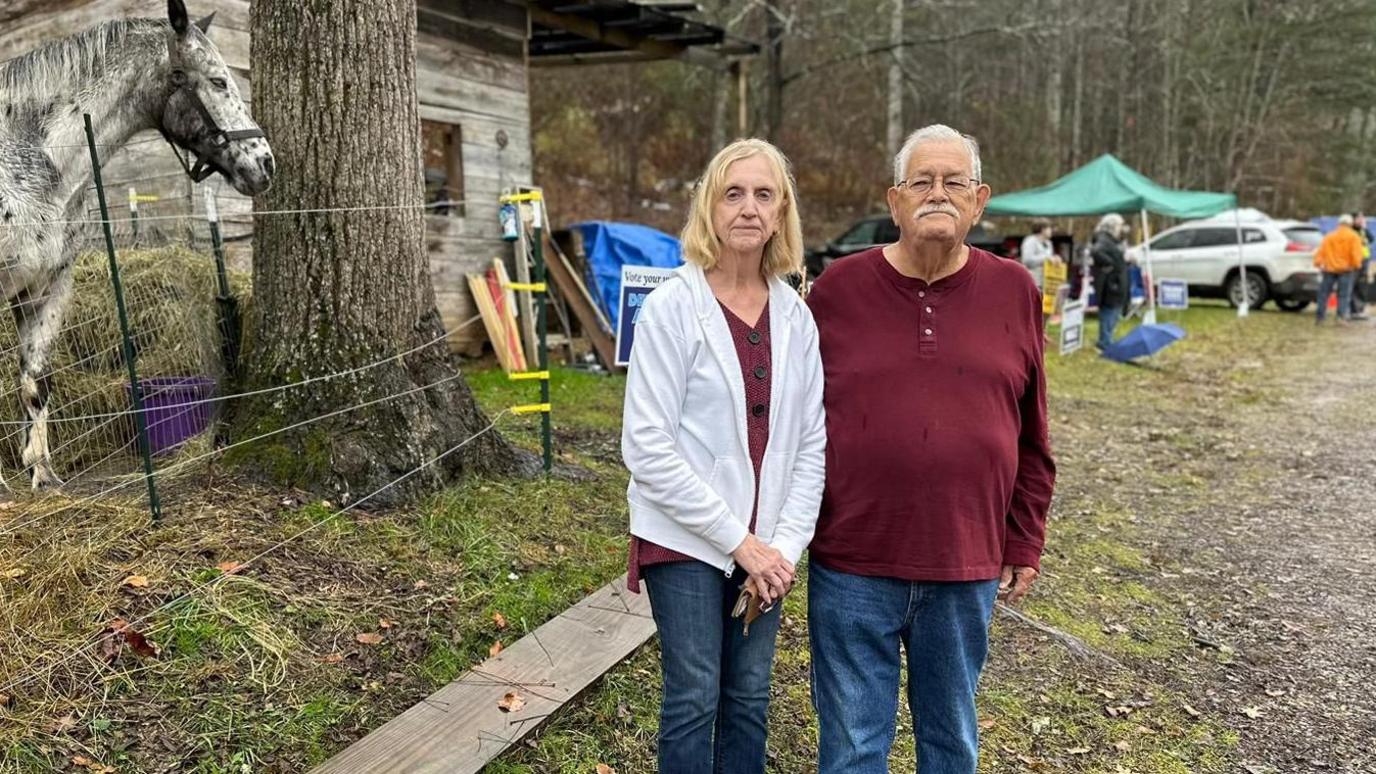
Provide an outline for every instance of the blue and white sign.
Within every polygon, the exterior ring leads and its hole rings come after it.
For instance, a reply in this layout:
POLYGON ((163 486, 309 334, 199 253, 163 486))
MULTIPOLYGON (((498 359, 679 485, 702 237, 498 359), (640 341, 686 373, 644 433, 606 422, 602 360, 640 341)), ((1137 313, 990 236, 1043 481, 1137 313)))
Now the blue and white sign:
POLYGON ((1188 308, 1188 284, 1186 280, 1172 279, 1161 279, 1158 284, 1158 307, 1164 309, 1178 309, 1182 310, 1188 308))
POLYGON ((1084 321, 1086 303, 1082 300, 1064 304, 1062 309, 1060 339, 1060 352, 1062 356, 1071 354, 1081 348, 1083 343, 1084 321))
POLYGON ((621 277, 616 344, 616 366, 628 366, 634 338, 634 330, 640 310, 646 296, 673 273, 673 269, 628 265, 622 264, 621 269, 621 277))

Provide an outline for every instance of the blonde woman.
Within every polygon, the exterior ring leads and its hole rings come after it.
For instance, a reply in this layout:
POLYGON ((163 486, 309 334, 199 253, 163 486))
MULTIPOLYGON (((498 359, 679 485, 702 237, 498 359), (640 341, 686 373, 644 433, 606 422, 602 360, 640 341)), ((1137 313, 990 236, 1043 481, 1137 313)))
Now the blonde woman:
POLYGON ((696 189, 682 236, 686 264, 647 297, 639 316, 626 390, 622 445, 631 480, 628 490, 631 535, 628 586, 638 593, 641 578, 646 582, 661 643, 663 696, 659 734, 660 773, 764 772, 769 680, 780 616, 778 602, 793 585, 796 563, 813 535, 824 482, 825 424, 817 331, 808 308, 780 278, 802 269, 802 241, 795 189, 785 157, 771 144, 750 138, 730 144, 712 158, 696 189), (761 615, 747 627, 731 614, 743 590, 756 596, 761 615))

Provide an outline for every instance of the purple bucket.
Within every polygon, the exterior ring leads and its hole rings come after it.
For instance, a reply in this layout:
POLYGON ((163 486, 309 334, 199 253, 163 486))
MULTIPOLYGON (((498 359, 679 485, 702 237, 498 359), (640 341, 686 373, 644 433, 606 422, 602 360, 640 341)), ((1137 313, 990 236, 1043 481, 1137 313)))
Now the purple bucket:
POLYGON ((156 377, 139 379, 151 454, 162 454, 174 449, 208 428, 213 404, 207 401, 216 393, 216 382, 212 378, 200 376, 184 377, 156 377))

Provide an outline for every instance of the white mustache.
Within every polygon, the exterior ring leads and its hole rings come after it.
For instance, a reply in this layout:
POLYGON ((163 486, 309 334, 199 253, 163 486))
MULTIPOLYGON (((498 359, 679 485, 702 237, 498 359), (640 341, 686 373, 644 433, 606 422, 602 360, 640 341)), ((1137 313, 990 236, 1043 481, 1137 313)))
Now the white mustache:
POLYGON ((926 215, 938 213, 946 214, 952 217, 959 217, 959 213, 952 207, 940 205, 936 205, 923 208, 917 212, 916 217, 920 218, 926 215))

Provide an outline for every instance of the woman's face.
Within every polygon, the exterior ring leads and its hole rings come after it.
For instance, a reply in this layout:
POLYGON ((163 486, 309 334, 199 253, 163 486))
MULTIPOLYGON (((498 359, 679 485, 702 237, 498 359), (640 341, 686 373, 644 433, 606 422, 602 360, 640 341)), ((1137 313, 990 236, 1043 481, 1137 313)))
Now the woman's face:
POLYGON ((779 182, 769 161, 761 154, 734 161, 728 166, 722 192, 713 206, 712 221, 714 232, 722 245, 723 253, 761 257, 766 243, 777 232, 782 200, 779 182))

